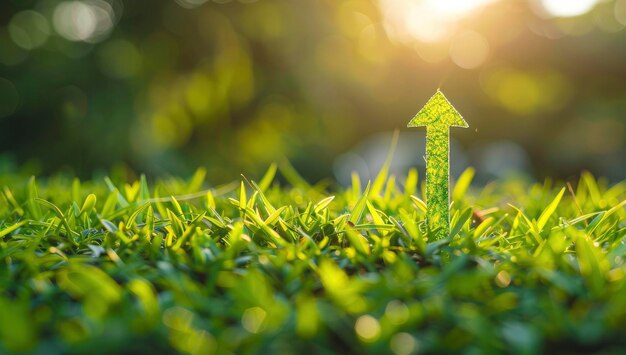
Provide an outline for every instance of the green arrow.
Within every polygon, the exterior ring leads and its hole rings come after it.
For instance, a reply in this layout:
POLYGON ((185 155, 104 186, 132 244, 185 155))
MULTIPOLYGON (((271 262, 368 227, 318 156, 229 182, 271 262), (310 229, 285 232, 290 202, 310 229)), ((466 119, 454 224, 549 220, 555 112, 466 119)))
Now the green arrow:
POLYGON ((452 126, 468 128, 468 124, 446 98, 441 91, 438 90, 408 124, 408 127, 426 126, 426 192, 427 214, 427 224, 429 235, 434 235, 436 240, 446 237, 449 233, 449 127, 452 126))

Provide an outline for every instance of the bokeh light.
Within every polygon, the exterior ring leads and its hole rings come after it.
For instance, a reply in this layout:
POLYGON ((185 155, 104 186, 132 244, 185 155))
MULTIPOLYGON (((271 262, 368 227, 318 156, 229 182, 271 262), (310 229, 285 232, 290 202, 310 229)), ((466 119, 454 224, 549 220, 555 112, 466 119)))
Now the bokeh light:
POLYGON ((548 111, 562 107, 569 94, 568 86, 564 78, 556 71, 529 72, 513 68, 503 67, 498 68, 493 68, 485 73, 482 80, 485 93, 491 97, 499 104, 510 112, 521 115, 529 115, 544 111, 548 111))
POLYGON ((626 27, 626 0, 616 0, 614 7, 614 11, 616 20, 621 24, 626 27))
POLYGON ((112 6, 108 3, 102 0, 86 0, 82 1, 65 1, 58 4, 54 10, 53 19, 54 29, 63 37, 71 41, 97 42, 103 40, 111 31, 115 22, 115 14, 112 6))
POLYGON ((47 20, 41 13, 31 10, 25 10, 13 16, 8 26, 9 33, 15 44, 26 50, 31 50, 41 46, 46 42, 50 34, 50 28, 47 20))
POLYGON ((241 322, 244 329, 245 329, 251 333, 255 334, 259 332, 267 315, 267 313, 263 308, 259 307, 252 307, 245 310, 242 316, 241 322))
POLYGON ((450 57, 455 64, 464 69, 473 69, 478 67, 484 63, 489 53, 489 45, 486 39, 478 33, 474 31, 466 31, 461 33, 460 33, 453 39, 450 50, 450 57))
POLYGON ((373 317, 369 315, 363 315, 358 318, 355 324, 355 330, 360 339, 367 342, 375 341, 380 336, 381 328, 379 322, 373 317))
POLYGON ((394 354, 399 355, 407 355, 415 353, 418 348, 418 344, 414 337, 407 333, 402 332, 394 335, 391 339, 390 343, 390 347, 394 354))

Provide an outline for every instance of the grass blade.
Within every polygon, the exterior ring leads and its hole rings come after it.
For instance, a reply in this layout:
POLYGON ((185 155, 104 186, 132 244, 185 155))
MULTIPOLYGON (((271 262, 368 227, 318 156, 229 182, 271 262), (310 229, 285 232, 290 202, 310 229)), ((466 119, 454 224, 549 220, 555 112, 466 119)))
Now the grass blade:
POLYGON ((553 215, 561 200, 565 191, 565 187, 564 186, 553 200, 544 210, 537 221, 537 232, 541 232, 545 226, 551 216, 553 215))

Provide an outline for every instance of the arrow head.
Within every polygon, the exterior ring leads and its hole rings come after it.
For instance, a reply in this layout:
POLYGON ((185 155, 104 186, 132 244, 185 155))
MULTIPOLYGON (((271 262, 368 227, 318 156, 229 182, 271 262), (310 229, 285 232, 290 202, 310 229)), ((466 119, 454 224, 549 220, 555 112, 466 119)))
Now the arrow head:
POLYGON ((439 127, 446 127, 453 126, 467 128, 469 126, 456 109, 451 104, 440 90, 437 91, 428 101, 425 105, 408 124, 408 127, 430 126, 439 127))

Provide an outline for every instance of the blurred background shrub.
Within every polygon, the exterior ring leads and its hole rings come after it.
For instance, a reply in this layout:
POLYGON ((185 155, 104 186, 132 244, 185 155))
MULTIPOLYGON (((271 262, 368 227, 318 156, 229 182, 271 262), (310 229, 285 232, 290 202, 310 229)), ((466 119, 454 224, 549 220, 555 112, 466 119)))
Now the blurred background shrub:
POLYGON ((239 173, 259 174, 269 163, 287 158, 310 181, 331 177, 345 183, 353 169, 366 176, 380 167, 394 129, 402 128, 394 169, 399 173, 413 165, 423 165, 423 131, 403 127, 439 86, 471 125, 453 132, 453 174, 468 165, 476 166, 482 181, 518 172, 534 178, 573 176, 585 169, 614 180, 626 178, 626 0, 321 0, 317 1, 97 0, 2 0, 0 4, 0 170, 21 169, 44 174, 61 170, 84 176, 117 168, 159 175, 184 175, 204 165, 214 182, 235 179, 239 173))

